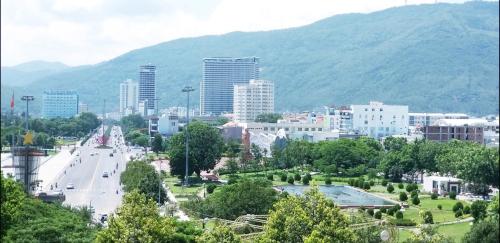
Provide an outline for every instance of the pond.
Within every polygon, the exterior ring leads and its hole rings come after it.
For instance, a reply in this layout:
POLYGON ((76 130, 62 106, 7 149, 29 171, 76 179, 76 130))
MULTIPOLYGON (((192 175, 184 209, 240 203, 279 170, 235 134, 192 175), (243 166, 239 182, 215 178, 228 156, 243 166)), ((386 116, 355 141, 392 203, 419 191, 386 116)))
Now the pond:
MULTIPOLYGON (((391 206, 396 204, 397 202, 379 197, 353 188, 348 186, 338 186, 320 185, 319 190, 328 198, 332 199, 335 203, 341 207, 357 207, 361 206, 370 207, 386 207, 391 206)), ((291 194, 295 194, 300 195, 304 193, 304 191, 309 189, 309 186, 295 185, 286 185, 277 187, 278 189, 282 189, 287 192, 291 194)))

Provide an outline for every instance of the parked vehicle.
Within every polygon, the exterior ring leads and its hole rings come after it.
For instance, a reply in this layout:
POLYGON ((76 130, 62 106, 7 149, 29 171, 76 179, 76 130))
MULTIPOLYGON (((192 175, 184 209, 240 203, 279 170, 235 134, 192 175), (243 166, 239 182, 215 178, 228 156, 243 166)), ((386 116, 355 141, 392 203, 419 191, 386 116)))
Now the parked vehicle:
POLYGON ((65 196, 61 190, 57 190, 59 191, 45 192, 41 192, 35 195, 36 198, 38 198, 43 201, 49 203, 57 202, 61 202, 65 201, 65 196))
POLYGON ((75 188, 73 183, 68 183, 66 187, 66 189, 74 189, 75 188))

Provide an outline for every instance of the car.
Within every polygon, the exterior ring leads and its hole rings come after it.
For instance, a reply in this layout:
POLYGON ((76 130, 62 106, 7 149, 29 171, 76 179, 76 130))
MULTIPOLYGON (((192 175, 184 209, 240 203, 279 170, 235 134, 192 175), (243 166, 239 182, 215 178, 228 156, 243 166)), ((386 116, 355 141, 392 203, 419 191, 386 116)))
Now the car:
POLYGON ((113 153, 110 153, 109 156, 112 157, 114 156, 113 153))
POLYGON ((108 172, 104 172, 102 176, 102 177, 106 178, 109 177, 109 173, 108 172))
POLYGON ((68 183, 66 187, 66 189, 74 189, 75 188, 73 183, 68 183))
POLYGON ((94 156, 94 153, 91 153, 90 156, 94 156))

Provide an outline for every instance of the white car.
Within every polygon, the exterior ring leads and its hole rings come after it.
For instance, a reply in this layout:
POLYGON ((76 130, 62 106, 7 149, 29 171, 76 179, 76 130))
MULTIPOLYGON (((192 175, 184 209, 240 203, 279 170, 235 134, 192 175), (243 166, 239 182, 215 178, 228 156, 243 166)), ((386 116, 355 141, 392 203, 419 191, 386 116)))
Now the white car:
POLYGON ((66 189, 74 189, 75 188, 73 183, 68 183, 66 187, 66 189))

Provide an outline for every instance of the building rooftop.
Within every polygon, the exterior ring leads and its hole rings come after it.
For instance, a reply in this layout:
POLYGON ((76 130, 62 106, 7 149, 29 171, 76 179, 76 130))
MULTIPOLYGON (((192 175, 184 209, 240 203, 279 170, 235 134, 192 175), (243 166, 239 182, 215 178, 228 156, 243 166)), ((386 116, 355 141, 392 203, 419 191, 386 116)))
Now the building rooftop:
POLYGON ((474 118, 470 119, 440 119, 434 122, 433 126, 484 126, 489 123, 486 119, 474 118))

